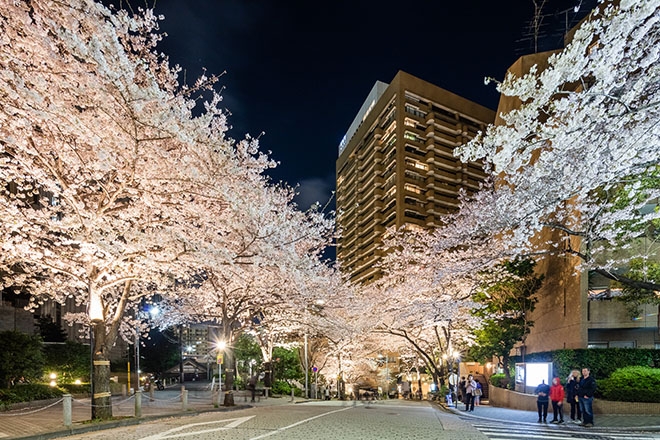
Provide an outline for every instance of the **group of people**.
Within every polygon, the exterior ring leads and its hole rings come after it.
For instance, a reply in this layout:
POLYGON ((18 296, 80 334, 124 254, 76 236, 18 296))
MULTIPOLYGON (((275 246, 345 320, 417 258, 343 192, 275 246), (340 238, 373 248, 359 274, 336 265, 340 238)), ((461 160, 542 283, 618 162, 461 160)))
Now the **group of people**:
POLYGON ((479 405, 483 388, 480 382, 470 373, 466 379, 463 375, 459 383, 459 394, 458 398, 465 404, 465 411, 474 412, 474 407, 479 405))
POLYGON ((547 384, 543 381, 536 389, 537 398, 538 422, 547 422, 547 418, 549 403, 552 402, 553 414, 553 418, 550 423, 564 423, 563 406, 564 398, 570 405, 570 418, 573 423, 579 423, 583 426, 588 427, 592 427, 594 422, 593 413, 593 400, 596 389, 596 382, 590 374, 589 368, 583 368, 581 378, 577 370, 573 370, 567 379, 566 386, 562 385, 559 377, 554 377, 551 386, 547 384))

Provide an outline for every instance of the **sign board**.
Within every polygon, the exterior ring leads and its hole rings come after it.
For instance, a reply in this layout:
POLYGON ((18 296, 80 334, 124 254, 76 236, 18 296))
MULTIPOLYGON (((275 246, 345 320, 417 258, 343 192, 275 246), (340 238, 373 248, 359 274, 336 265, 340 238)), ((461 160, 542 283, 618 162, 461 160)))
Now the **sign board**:
POLYGON ((219 365, 223 363, 223 355, 222 353, 218 353, 217 356, 217 364, 219 365))

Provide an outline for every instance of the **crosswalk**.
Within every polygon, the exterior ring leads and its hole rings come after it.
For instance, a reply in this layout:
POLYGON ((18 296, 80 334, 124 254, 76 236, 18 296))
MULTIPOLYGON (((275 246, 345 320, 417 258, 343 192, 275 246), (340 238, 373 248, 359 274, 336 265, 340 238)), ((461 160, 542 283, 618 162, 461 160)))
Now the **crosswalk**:
POLYGON ((656 440, 660 439, 660 433, 624 431, 616 431, 604 429, 600 429, 596 427, 588 428, 572 425, 553 426, 528 424, 511 424, 496 422, 481 422, 471 421, 471 424, 491 440, 531 440, 535 439, 552 440, 572 440, 576 439, 593 440, 656 440))

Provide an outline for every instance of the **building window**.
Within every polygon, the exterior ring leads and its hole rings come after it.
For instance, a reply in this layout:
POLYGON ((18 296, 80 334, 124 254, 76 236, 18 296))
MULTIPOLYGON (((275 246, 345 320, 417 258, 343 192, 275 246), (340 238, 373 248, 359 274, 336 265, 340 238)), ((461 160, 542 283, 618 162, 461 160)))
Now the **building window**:
POLYGON ((407 183, 405 183, 404 187, 406 191, 409 191, 418 194, 422 194, 422 189, 414 185, 407 183))
POLYGON ((410 140, 417 142, 424 142, 424 138, 417 135, 416 134, 409 131, 405 131, 404 136, 405 139, 410 140))

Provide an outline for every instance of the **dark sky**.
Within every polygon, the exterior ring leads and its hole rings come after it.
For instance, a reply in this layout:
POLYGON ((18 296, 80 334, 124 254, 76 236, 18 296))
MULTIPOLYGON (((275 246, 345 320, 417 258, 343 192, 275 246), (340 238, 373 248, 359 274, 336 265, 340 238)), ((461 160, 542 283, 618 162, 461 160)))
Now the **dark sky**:
MULTIPOLYGON (((159 48, 184 69, 190 83, 206 68, 209 73, 227 73, 220 79, 226 108, 231 113, 232 137, 239 140, 247 133, 256 136, 263 132, 259 145, 281 164, 270 173, 274 181, 284 180, 293 186, 300 184, 299 206, 304 209, 316 201, 326 203, 335 185, 335 166, 338 145, 375 81, 390 82, 399 69, 491 108, 496 108, 498 97, 493 85, 484 86, 484 76, 503 78, 506 68, 521 55, 533 51, 528 28, 534 12, 533 0, 408 0, 404 1, 284 0, 155 0, 155 12, 166 16, 160 27, 169 35, 159 48)), ((560 47, 565 18, 576 21, 572 7, 581 4, 584 12, 594 5, 594 0, 547 0, 540 47, 560 47), (571 7, 566 14, 554 14, 571 7)))

